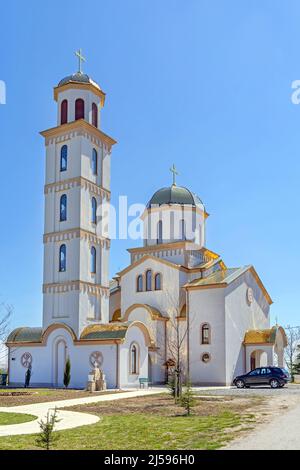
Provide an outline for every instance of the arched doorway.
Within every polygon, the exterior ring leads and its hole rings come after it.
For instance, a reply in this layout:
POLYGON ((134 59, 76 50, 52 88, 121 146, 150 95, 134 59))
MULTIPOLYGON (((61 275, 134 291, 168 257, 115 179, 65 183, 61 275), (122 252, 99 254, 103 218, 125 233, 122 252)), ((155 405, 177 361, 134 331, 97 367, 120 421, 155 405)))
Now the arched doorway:
POLYGON ((54 385, 58 387, 62 387, 63 385, 63 380, 66 360, 67 354, 67 346, 66 341, 62 338, 58 338, 54 343, 54 362, 53 373, 54 371, 53 377, 54 385))
POLYGON ((266 352, 262 350, 255 350, 251 353, 250 358, 250 369, 253 370, 258 367, 263 367, 268 365, 268 357, 266 352))

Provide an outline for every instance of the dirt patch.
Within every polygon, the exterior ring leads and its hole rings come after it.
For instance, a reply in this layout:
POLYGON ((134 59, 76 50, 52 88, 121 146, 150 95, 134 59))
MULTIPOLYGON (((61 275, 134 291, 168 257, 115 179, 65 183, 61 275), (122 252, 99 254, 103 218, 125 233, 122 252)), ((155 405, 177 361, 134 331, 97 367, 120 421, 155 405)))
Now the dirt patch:
MULTIPOLYGON (((72 407, 66 409, 75 411, 84 412, 106 416, 119 414, 130 415, 139 414, 158 415, 165 417, 178 416, 184 414, 184 409, 178 405, 174 404, 174 401, 168 394, 156 395, 122 399, 118 401, 116 406, 110 402, 102 402, 89 404, 85 404, 72 407)), ((212 397, 195 397, 195 405, 192 411, 193 415, 202 416, 207 416, 216 415, 221 412, 228 411, 242 413, 253 413, 257 407, 261 406, 262 402, 265 398, 257 397, 248 398, 232 397, 218 397, 215 399, 212 397)))
POLYGON ((95 392, 91 393, 86 391, 80 390, 49 389, 40 389, 36 390, 32 389, 27 391, 23 390, 2 391, 0 394, 0 406, 14 406, 31 404, 38 403, 43 403, 51 401, 57 401, 78 398, 97 396, 110 393, 123 393, 119 391, 105 392, 95 392))

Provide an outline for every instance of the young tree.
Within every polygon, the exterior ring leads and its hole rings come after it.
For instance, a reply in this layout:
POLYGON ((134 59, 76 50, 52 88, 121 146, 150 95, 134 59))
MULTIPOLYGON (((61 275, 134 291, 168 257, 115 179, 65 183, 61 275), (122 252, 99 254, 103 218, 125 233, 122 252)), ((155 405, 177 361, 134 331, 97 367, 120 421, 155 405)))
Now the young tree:
POLYGON ((31 374, 32 374, 32 370, 31 366, 29 366, 26 372, 25 377, 25 381, 24 388, 28 388, 30 384, 31 374))
POLYGON ((58 435, 53 434, 54 428, 56 424, 60 421, 57 417, 57 409, 55 407, 54 412, 48 411, 45 421, 41 420, 39 423, 40 429, 41 431, 36 440, 36 445, 47 450, 50 450, 50 448, 58 438, 58 435))
POLYGON ((287 347, 285 349, 285 361, 292 378, 293 378, 294 373, 294 369, 296 361, 297 352, 299 343, 300 343, 300 327, 291 327, 289 324, 286 328, 285 326, 285 332, 287 337, 288 343, 287 347))
POLYGON ((185 407, 186 413, 189 417, 191 413, 191 408, 195 406, 196 402, 195 403, 194 393, 192 389, 190 381, 189 380, 183 390, 180 400, 180 404, 184 409, 185 407))
POLYGON ((68 356, 66 362, 65 366, 63 382, 66 389, 67 388, 70 382, 71 376, 71 364, 70 359, 68 356))

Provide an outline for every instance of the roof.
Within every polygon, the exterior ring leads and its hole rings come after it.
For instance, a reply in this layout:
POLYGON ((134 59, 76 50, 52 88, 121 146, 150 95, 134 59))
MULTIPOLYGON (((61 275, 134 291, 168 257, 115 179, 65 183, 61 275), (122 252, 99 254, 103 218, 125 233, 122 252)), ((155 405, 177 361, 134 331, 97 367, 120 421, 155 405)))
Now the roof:
POLYGON ((178 264, 176 264, 172 262, 158 257, 153 255, 145 254, 117 274, 121 277, 120 278, 139 265, 148 260, 152 260, 159 263, 163 264, 171 268, 179 270, 186 270, 188 269, 183 266, 178 264))
POLYGON ((68 76, 67 76, 61 80, 58 84, 58 87, 65 85, 69 83, 91 84, 100 90, 101 90, 100 86, 89 77, 88 75, 81 72, 77 72, 73 74, 68 76))
POLYGON ((187 287, 205 286, 219 284, 221 285, 224 284, 226 285, 232 282, 243 273, 249 269, 249 266, 246 266, 242 268, 229 268, 224 270, 220 270, 216 271, 207 277, 203 278, 199 278, 192 281, 185 286, 187 287))
POLYGON ((198 196, 186 188, 174 184, 171 186, 162 188, 155 192, 150 200, 147 205, 148 208, 153 205, 174 204, 200 206, 204 209, 204 205, 198 196))
POLYGON ((266 343, 275 344, 277 331, 278 331, 278 326, 273 327, 269 329, 255 330, 249 330, 245 333, 244 342, 246 344, 257 344, 266 343))
POLYGON ((100 324, 90 325, 85 328, 81 334, 80 340, 108 340, 121 339, 125 338, 127 330, 130 324, 131 323, 121 323, 119 322, 115 324, 114 323, 106 324, 100 324))
POLYGON ((187 283, 184 287, 189 288, 206 288, 214 286, 217 287, 225 287, 234 281, 243 274, 248 271, 253 275, 257 283, 261 289, 268 303, 272 304, 273 302, 268 292, 264 286, 262 282, 257 273, 252 265, 247 265, 247 266, 236 268, 228 268, 221 270, 216 271, 209 276, 205 278, 200 278, 196 279, 191 282, 187 283))
POLYGON ((41 342, 42 340, 42 335, 43 331, 42 327, 19 327, 11 332, 8 337, 6 342, 16 342, 14 343, 23 342, 41 342))

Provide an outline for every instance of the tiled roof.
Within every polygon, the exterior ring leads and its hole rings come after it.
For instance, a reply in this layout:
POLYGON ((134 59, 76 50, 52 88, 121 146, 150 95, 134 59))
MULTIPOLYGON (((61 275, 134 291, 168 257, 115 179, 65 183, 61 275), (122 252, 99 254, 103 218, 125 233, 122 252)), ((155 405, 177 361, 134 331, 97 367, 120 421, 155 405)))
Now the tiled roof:
POLYGON ((12 331, 9 335, 7 339, 7 342, 16 342, 14 343, 23 342, 41 342, 43 329, 40 327, 21 327, 12 331))
POLYGON ((274 344, 276 339, 277 328, 275 325, 274 327, 270 329, 254 330, 248 330, 245 334, 244 343, 247 344, 256 344, 267 343, 274 344))
POLYGON ((94 340, 103 339, 101 340, 110 339, 121 339, 125 338, 126 333, 130 323, 121 323, 117 323, 88 325, 83 331, 80 336, 80 340, 94 340))
POLYGON ((186 285, 187 287, 194 286, 205 286, 219 284, 228 284, 234 281, 238 277, 249 269, 250 266, 246 266, 239 268, 229 268, 224 270, 220 270, 216 271, 208 277, 196 279, 186 285))

